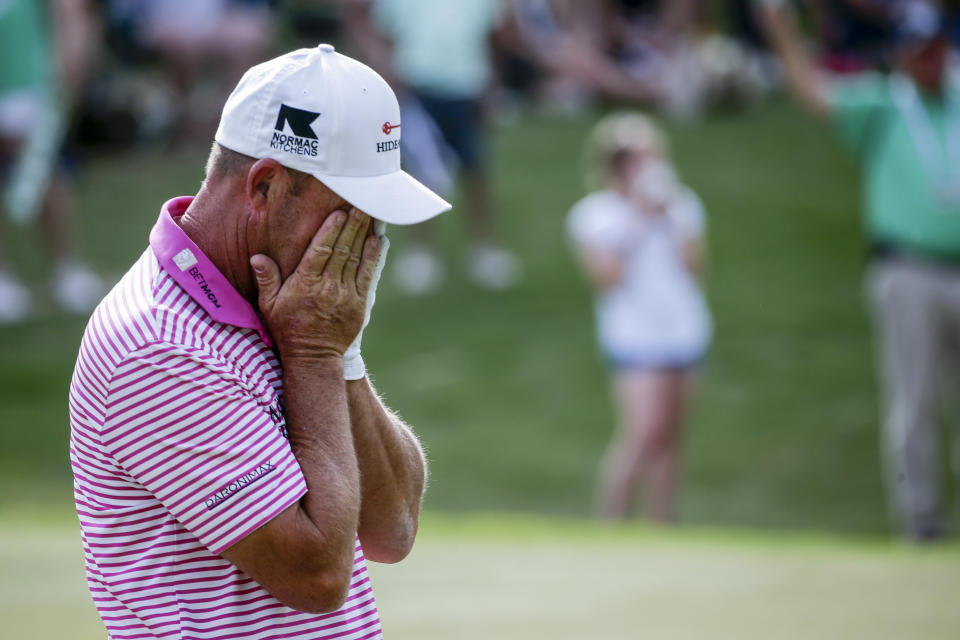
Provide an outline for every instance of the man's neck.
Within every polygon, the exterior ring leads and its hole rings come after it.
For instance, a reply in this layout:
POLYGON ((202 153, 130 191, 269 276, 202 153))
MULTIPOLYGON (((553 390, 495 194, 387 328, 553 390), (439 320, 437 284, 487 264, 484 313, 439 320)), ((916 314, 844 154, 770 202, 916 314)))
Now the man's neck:
POLYGON ((181 228, 226 278, 238 293, 254 305, 256 301, 256 292, 250 272, 249 257, 245 233, 238 212, 242 209, 211 189, 205 184, 185 212, 177 221, 181 228))

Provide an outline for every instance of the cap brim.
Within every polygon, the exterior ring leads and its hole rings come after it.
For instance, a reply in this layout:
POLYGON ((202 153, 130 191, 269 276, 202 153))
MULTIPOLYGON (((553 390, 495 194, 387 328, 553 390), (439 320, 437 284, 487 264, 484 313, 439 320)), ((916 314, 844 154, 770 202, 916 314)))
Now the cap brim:
POLYGON ((351 204, 374 218, 391 224, 410 225, 425 221, 451 209, 452 205, 402 170, 380 176, 362 177, 333 176, 317 173, 312 175, 351 204))

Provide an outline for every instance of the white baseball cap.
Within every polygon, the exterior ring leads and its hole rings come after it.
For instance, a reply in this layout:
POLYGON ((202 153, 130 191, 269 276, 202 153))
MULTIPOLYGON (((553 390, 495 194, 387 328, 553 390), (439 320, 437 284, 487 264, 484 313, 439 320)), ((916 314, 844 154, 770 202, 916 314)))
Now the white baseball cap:
POLYGON ((314 48, 297 50, 252 67, 244 75, 225 103, 215 140, 227 149, 256 158, 272 158, 286 167, 311 174, 340 196, 375 219, 394 224, 412 224, 424 221, 450 209, 451 205, 401 169, 400 148, 401 123, 398 102, 392 89, 377 73, 362 63, 338 53, 327 43, 314 48))

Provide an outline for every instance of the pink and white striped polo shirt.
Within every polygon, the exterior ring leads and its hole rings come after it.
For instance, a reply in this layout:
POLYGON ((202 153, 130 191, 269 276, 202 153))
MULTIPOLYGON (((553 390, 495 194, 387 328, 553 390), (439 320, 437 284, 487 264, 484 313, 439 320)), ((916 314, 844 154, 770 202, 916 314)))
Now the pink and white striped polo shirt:
POLYGON ((358 540, 353 578, 347 601, 340 611, 321 615, 302 613, 285 606, 218 554, 298 501, 308 489, 287 437, 282 406, 282 370, 253 306, 243 299, 173 220, 183 214, 193 198, 183 197, 166 202, 150 237, 150 247, 92 314, 80 348, 70 391, 71 460, 90 591, 112 640, 140 638, 189 639, 369 639, 382 637, 380 622, 362 551, 358 540))

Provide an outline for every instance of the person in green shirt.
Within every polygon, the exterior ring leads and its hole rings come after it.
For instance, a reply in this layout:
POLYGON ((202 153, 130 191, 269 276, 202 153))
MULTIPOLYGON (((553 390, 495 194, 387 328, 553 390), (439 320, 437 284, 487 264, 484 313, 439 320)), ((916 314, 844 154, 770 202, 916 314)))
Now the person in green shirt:
POLYGON ((960 89, 952 84, 946 69, 950 44, 943 33, 943 16, 933 3, 918 1, 899 3, 901 32, 894 49, 894 71, 831 81, 817 68, 802 46, 793 15, 784 0, 757 0, 756 5, 767 36, 782 61, 788 85, 800 103, 811 112, 831 122, 842 142, 854 152, 861 166, 864 219, 872 254, 866 282, 871 302, 882 371, 884 438, 891 508, 906 536, 918 541, 936 540, 946 534, 939 485, 939 392, 949 346, 960 343, 960 89))
POLYGON ((68 182, 59 162, 68 113, 82 83, 94 42, 94 8, 89 0, 0 0, 0 323, 18 322, 28 317, 32 307, 30 290, 15 276, 4 254, 3 232, 6 220, 24 223, 37 219, 47 254, 52 264, 52 291, 54 300, 61 308, 74 313, 87 312, 98 302, 104 290, 103 282, 77 256, 72 226, 68 182))

